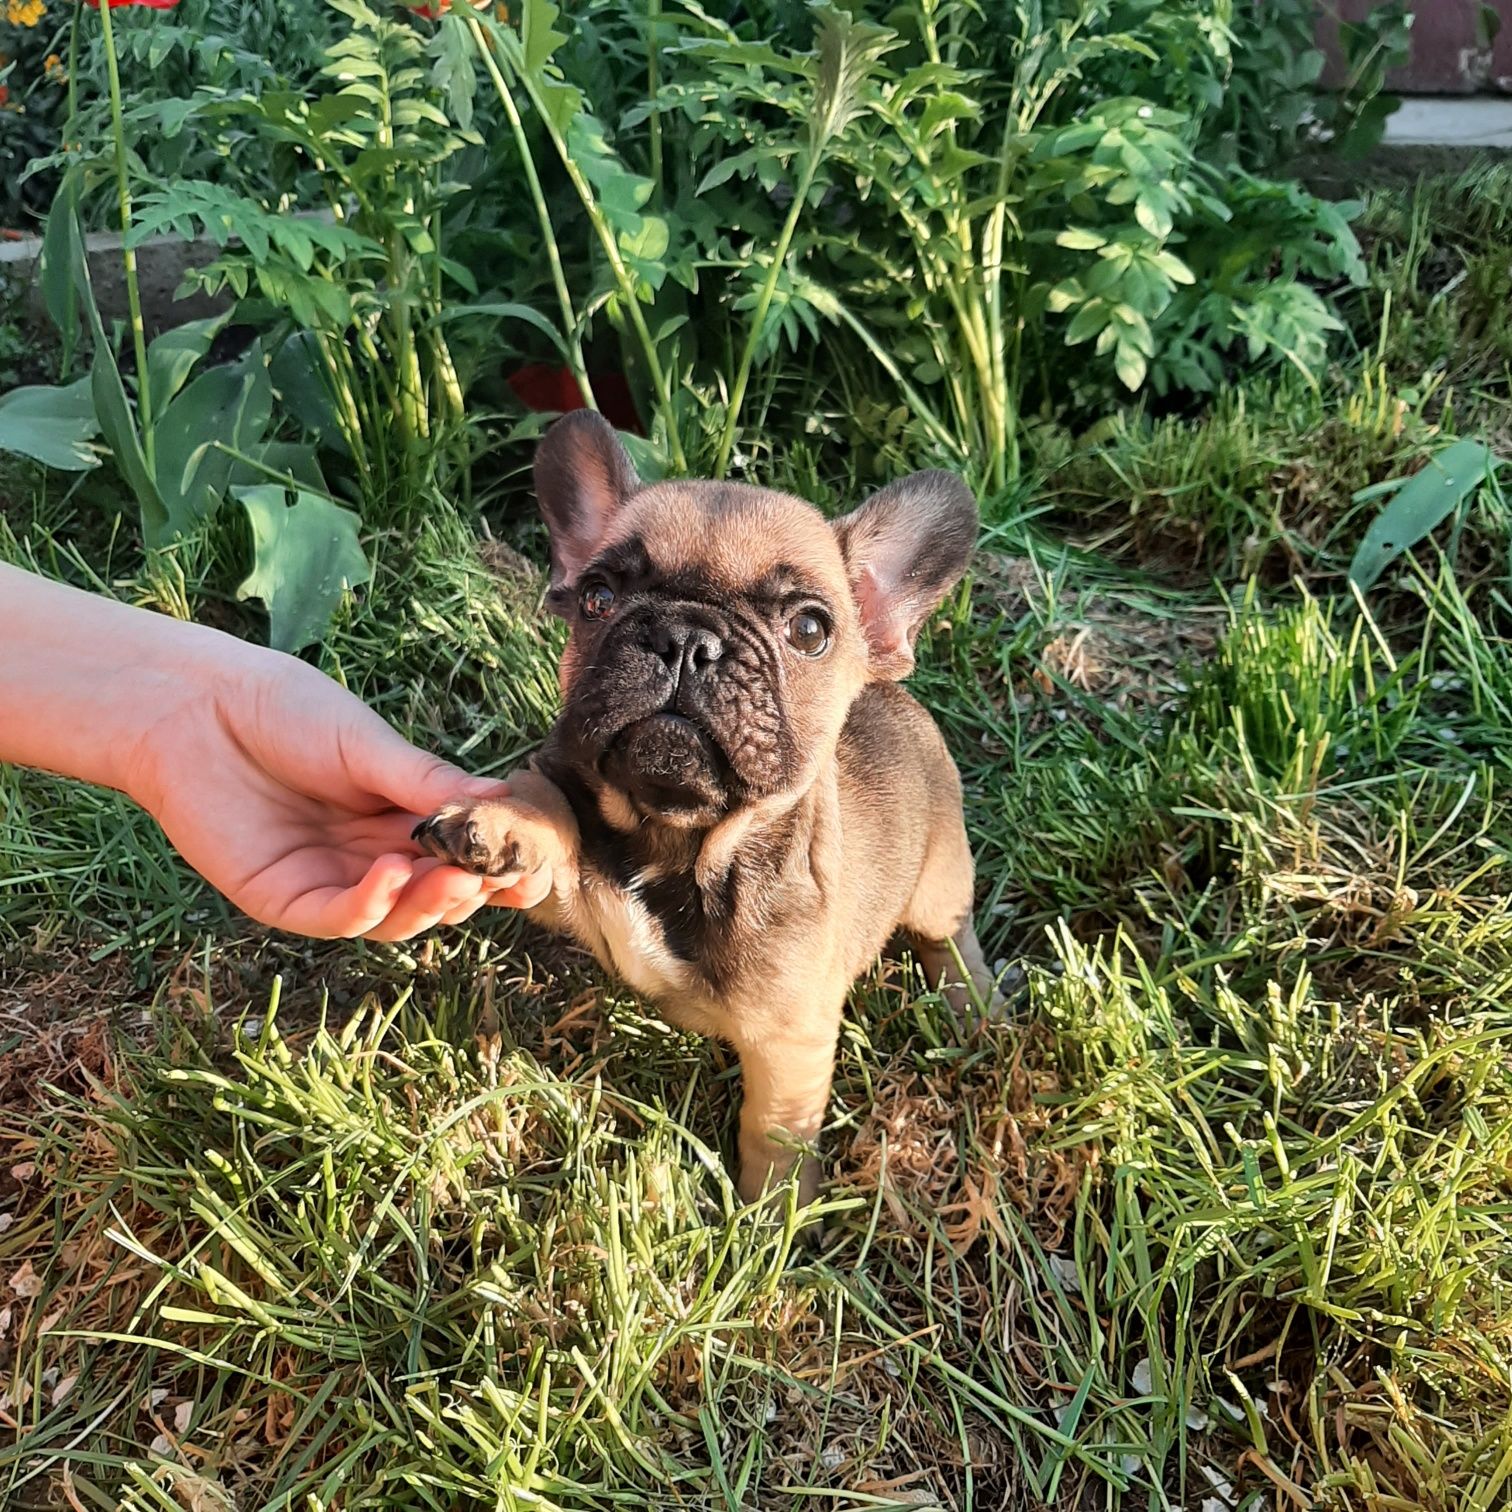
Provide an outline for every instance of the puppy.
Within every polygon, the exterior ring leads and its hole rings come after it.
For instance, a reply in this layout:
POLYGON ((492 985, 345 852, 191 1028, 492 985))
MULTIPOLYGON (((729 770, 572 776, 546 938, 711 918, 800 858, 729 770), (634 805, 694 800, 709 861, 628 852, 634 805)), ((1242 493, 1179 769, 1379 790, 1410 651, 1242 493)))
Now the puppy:
MULTIPOLYGON (((921 472, 886 487, 833 525, 799 499, 743 484, 689 481, 642 485, 610 425, 586 410, 556 422, 535 458, 535 486, 552 545, 548 605, 572 626, 560 669, 564 710, 527 770, 510 775, 507 798, 454 803, 422 822, 414 834, 434 856, 481 874, 522 880, 530 918, 574 938, 681 1027, 721 1037, 737 1049, 743 1074, 738 1190, 749 1201, 790 1168, 798 1145, 811 1150, 824 1122, 843 1007, 851 985, 901 926, 930 978, 964 1006, 968 983, 985 1005, 995 993, 972 926, 973 872, 957 771, 930 716, 896 684, 912 670, 915 634, 963 573, 976 534, 977 508, 963 482, 947 472, 921 472)), ((811 1153, 800 1177, 805 1201, 818 1185, 811 1153)))

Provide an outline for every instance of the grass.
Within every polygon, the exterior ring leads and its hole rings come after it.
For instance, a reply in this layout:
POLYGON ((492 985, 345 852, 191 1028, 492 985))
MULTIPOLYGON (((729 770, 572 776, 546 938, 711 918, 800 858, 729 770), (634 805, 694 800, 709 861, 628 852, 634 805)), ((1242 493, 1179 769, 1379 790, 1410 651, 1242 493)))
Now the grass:
MULTIPOLYGON (((1504 224, 1484 178, 1373 204, 1375 279, 1359 310, 1359 349, 1324 395, 1283 384, 1229 394, 1209 413, 1038 441, 1042 482, 991 505, 973 578, 928 631, 916 682, 960 760, 979 868, 981 933, 1014 1001, 1009 1027, 962 1024, 899 965, 879 965, 855 992, 832 1103, 820 1224, 756 1222, 729 1183, 737 1069, 721 1048, 672 1031, 577 955, 501 916, 405 948, 306 944, 251 933, 206 893, 129 804, 30 773, 0 776, 0 1309, 0 1504, 8 1508, 878 1508, 1498 1509, 1512 1497, 1512 690, 1506 510, 1494 485, 1360 602, 1341 575, 1371 507, 1356 491, 1414 470, 1446 434, 1495 429, 1496 341, 1449 346, 1447 334, 1497 310, 1482 290, 1504 224), (1413 272, 1449 246, 1467 276, 1432 296, 1413 272)), ((323 651, 326 666, 416 740, 490 771, 526 750, 552 713, 555 643, 529 562, 440 500, 414 533, 377 541, 377 579, 323 651)), ((144 602, 179 594, 202 615, 255 634, 202 549, 152 579, 96 513, 9 478, 0 553, 144 602)), ((506 517, 491 534, 535 548, 506 517)))

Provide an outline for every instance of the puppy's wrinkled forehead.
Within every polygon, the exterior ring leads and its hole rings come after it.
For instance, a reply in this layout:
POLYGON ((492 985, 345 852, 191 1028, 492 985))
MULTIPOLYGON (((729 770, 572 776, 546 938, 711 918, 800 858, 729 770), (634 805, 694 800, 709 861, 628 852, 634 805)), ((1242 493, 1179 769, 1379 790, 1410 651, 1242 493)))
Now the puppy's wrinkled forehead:
POLYGON ((790 496, 736 483, 671 482, 646 486, 635 493, 622 511, 597 560, 618 571, 653 576, 670 586, 699 584, 704 590, 740 596, 814 592, 837 604, 849 595, 845 567, 833 530, 816 508, 790 496))

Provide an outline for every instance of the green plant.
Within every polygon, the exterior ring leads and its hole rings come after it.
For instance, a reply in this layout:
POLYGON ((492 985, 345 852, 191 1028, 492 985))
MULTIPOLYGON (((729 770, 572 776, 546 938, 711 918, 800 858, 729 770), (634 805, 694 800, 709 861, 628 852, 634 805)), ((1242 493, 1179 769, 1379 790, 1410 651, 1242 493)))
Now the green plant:
POLYGON ((293 146, 316 168, 325 214, 293 220, 282 208, 204 181, 178 182, 144 196, 132 239, 139 241, 164 228, 206 235, 223 249, 221 256, 194 276, 204 289, 258 296, 270 313, 289 322, 276 336, 290 380, 325 399, 307 414, 318 440, 339 445, 355 469, 359 492, 370 512, 399 497, 413 497, 446 475, 459 456, 462 396, 441 319, 450 282, 465 289, 472 280, 442 253, 445 188, 439 168, 469 141, 439 111, 424 67, 424 42, 407 22, 384 18, 359 0, 331 0, 351 26, 331 47, 320 75, 328 87, 311 98, 276 90, 222 104, 263 143, 293 146), (294 377, 301 362, 310 372, 294 377))
POLYGON ((16 0, 0 12, 0 230, 29 231, 50 202, 52 185, 33 176, 34 167, 58 146, 67 107, 67 26, 60 23, 60 16, 67 14, 67 7, 49 7, 45 0, 16 0))
POLYGON ((814 366, 803 414, 835 365, 819 344, 857 352, 903 389, 914 442, 975 471, 985 486, 999 489, 1018 472, 1018 430, 1024 409, 1106 404, 1111 378, 1125 394, 1152 381, 1158 392, 1211 388, 1237 348, 1252 362, 1283 359, 1316 374, 1335 318, 1310 284, 1364 276, 1347 216, 1291 186, 1270 185, 1202 162, 1199 133, 1223 74, 1227 34, 1198 8, 1171 11, 1098 0, 1018 7, 999 28, 980 29, 969 5, 923 1, 886 12, 890 34, 855 32, 865 63, 846 82, 844 107, 815 152, 826 94, 817 84, 827 22, 819 20, 820 60, 790 43, 792 22, 774 12, 740 28, 699 13, 683 21, 688 38, 661 59, 665 79, 656 100, 628 107, 621 119, 621 152, 632 130, 658 122, 660 160, 677 165, 664 192, 723 285, 703 298, 740 337, 727 350, 737 381, 728 396, 709 383, 703 405, 717 417, 716 464, 728 457, 735 428, 760 427, 739 412, 753 367, 763 370, 759 416, 770 415, 785 358, 814 366), (1172 89, 1154 61, 1175 54, 1213 87, 1172 89), (1056 341, 1092 347, 1092 359, 1070 367, 1054 351, 1056 341))
POLYGON ((642 306, 652 301, 670 273, 689 281, 691 270, 671 254, 672 232, 666 218, 648 207, 655 186, 650 178, 631 172, 607 142, 602 124, 586 108, 582 92, 563 79, 552 58, 566 35, 553 29, 560 10, 548 0, 526 0, 519 35, 493 17, 471 12, 446 18, 452 28, 465 26, 510 122, 553 271, 561 323, 558 345, 568 358, 586 403, 595 402, 582 360, 580 335, 590 313, 600 308, 631 333, 651 394, 661 442, 674 467, 686 470, 681 415, 668 362, 668 344, 682 322, 663 323, 653 334, 642 306), (529 99, 593 233, 606 273, 585 301, 574 302, 562 270, 557 240, 513 90, 518 89, 529 99))
POLYGON ((1346 74, 1337 91, 1318 88, 1326 57, 1316 46, 1320 7, 1311 0, 1272 0, 1265 4, 1234 6, 1228 23, 1233 33, 1228 55, 1230 71, 1211 121, 1209 140, 1252 171, 1281 168, 1303 146, 1320 141, 1347 158, 1363 156, 1379 143, 1386 120, 1400 102, 1384 91, 1386 76, 1406 61, 1414 9, 1402 0, 1370 6, 1359 19, 1339 23, 1338 37, 1346 74))
MULTIPOLYGON (((130 394, 94 298, 77 204, 76 180, 69 177, 50 215, 45 249, 44 284, 50 311, 66 335, 81 312, 86 319, 92 350, 90 375, 65 386, 21 388, 0 399, 0 450, 15 451, 60 470, 87 471, 101 461, 94 439, 101 437, 137 504, 143 542, 149 550, 163 548, 206 525, 229 493, 242 500, 253 520, 253 567, 241 591, 264 598, 272 617, 274 645, 294 651, 318 638, 344 591, 366 579, 356 518, 327 493, 312 446, 278 441, 273 435, 274 390, 267 357, 257 341, 235 362, 209 366, 205 361, 226 317, 196 321, 139 344, 130 394), (268 519, 269 503, 287 487, 297 500, 283 523, 268 519)), ((139 308, 133 300, 134 323, 141 338, 139 308)))
MULTIPOLYGON (((301 177, 296 162, 238 150, 207 125, 206 109, 218 98, 278 87, 301 90, 310 85, 333 29, 325 0, 252 0, 228 9, 212 0, 179 0, 169 11, 118 6, 108 50, 100 27, 81 15, 79 5, 52 5, 43 24, 25 34, 37 60, 28 73, 23 116, 13 121, 0 117, 0 155, 16 142, 16 174, 6 181, 33 211, 46 212, 68 166, 95 159, 97 144, 111 144, 109 80, 113 53, 135 176, 147 182, 196 177, 272 195, 292 189, 301 177), (70 111, 76 112, 75 129, 64 143, 64 126, 70 111)), ((86 202, 85 213, 93 217, 96 206, 86 202)))
POLYGON ((1449 516, 1459 510, 1480 485, 1493 477, 1501 461, 1483 442, 1462 438, 1428 460, 1422 469, 1407 480, 1395 479, 1357 492, 1355 502, 1392 495, 1363 536, 1349 568, 1349 581, 1362 593, 1370 589, 1393 561, 1424 539, 1449 516))

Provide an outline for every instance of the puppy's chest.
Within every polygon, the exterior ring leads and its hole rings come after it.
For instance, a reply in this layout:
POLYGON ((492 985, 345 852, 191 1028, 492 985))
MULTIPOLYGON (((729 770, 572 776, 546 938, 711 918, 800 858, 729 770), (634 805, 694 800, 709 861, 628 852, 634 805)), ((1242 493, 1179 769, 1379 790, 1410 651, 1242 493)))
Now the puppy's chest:
POLYGON ((661 920, 648 905, 635 884, 626 888, 593 874, 583 877, 580 896, 598 942, 602 963, 622 977, 635 990, 649 997, 686 990, 694 974, 692 962, 673 953, 661 920))
POLYGON ((589 864, 581 870, 571 927, 594 951, 601 963, 642 995, 671 1010, 673 1016, 693 1027, 708 1030, 707 1018, 720 1015, 720 1003, 731 988, 737 957, 760 953, 763 941, 749 936, 751 920, 740 930, 733 915, 734 882, 717 889, 701 889, 689 871, 667 870, 653 866, 615 876, 589 864), (733 948, 738 937, 748 948, 742 952, 733 948))

